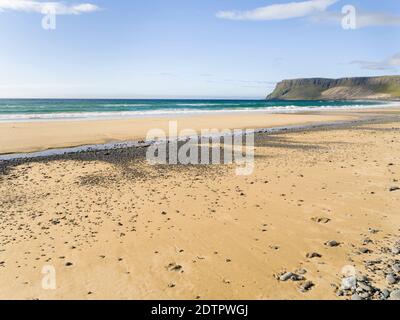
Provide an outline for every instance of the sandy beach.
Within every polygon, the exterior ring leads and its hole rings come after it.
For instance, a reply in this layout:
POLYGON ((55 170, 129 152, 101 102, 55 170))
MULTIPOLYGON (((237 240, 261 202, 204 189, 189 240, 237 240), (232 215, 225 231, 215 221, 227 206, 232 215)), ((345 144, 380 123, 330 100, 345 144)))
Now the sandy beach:
MULTIPOLYGON (((399 282, 388 283, 387 277, 400 258, 400 109, 393 109, 291 114, 209 116, 178 118, 180 128, 265 128, 277 126, 348 121, 334 127, 255 135, 255 172, 249 176, 236 176, 233 165, 185 166, 152 166, 145 161, 146 148, 132 148, 55 156, 47 158, 0 163, 0 298, 31 299, 350 299, 348 292, 341 291, 341 281, 347 270, 355 270, 358 276, 365 276, 364 286, 371 286, 370 297, 377 300, 386 288, 390 294, 400 288, 399 282), (55 290, 42 288, 43 270, 47 265, 55 268, 57 284, 55 290)), ((28 152, 70 146, 143 138, 149 127, 166 128, 168 119, 152 119, 31 123, 0 123, 0 153, 28 152)))
POLYGON ((57 307, 66 300, 102 303, 100 308, 90 308, 90 317, 97 311, 114 317, 126 307, 138 319, 251 319, 266 315, 287 313, 349 316, 352 301, 365 301, 365 306, 354 304, 355 313, 376 311, 381 317, 389 309, 368 308, 367 301, 400 301, 400 11, 400 1, 279 0, 217 1, 0 0, 1 51, 0 59, 0 301, 17 311, 12 300, 24 300, 30 307, 17 309, 33 315, 36 307, 39 315, 77 313, 74 309, 57 307), (345 305, 317 312, 313 303, 324 300, 345 305), (55 313, 41 308, 47 300, 57 300, 55 313), (122 304, 107 305, 108 300, 124 300, 122 304))

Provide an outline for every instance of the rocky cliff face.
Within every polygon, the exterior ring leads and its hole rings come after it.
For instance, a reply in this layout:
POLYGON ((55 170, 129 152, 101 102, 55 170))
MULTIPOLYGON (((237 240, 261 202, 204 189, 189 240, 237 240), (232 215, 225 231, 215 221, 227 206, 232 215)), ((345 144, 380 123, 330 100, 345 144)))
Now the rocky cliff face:
POLYGON ((400 100, 400 76, 383 76, 381 77, 368 77, 346 78, 337 79, 315 78, 310 78, 289 80, 285 80, 278 83, 274 91, 266 98, 269 100, 359 100, 363 99, 380 100, 400 100))

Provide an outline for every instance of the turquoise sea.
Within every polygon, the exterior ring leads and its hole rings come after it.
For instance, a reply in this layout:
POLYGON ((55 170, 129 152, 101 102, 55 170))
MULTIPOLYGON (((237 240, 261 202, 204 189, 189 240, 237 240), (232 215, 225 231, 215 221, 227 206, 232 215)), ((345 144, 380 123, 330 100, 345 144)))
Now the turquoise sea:
POLYGON ((224 112, 294 112, 304 110, 342 109, 383 106, 391 104, 389 102, 367 101, 277 101, 255 100, 136 100, 129 100, 115 99, 111 100, 61 99, 0 99, 0 122, 19 121, 58 120, 108 119, 173 115, 224 112))

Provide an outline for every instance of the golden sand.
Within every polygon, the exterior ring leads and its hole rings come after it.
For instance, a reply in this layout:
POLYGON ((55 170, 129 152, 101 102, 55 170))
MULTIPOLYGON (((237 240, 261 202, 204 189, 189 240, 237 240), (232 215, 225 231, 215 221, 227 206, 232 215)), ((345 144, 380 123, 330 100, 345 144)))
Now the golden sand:
MULTIPOLYGON (((131 161, 116 161, 113 155, 84 160, 68 158, 43 162, 30 162, 7 168, 0 178, 0 298, 37 299, 338 299, 333 286, 340 283, 343 268, 350 265, 360 272, 374 277, 374 284, 382 289, 386 286, 381 275, 366 271, 363 260, 390 259, 381 250, 399 240, 400 218, 400 191, 389 192, 390 188, 400 184, 400 122, 394 122, 372 123, 342 128, 267 135, 257 140, 255 173, 247 177, 235 176, 234 165, 152 167, 139 157, 131 161), (304 277, 315 285, 309 292, 299 292, 300 282, 276 280, 276 275, 286 271, 294 271, 305 268, 304 277), (42 268, 48 265, 55 267, 57 284, 55 291, 42 288, 42 268), (334 239, 341 244, 333 248, 324 244, 334 239), (307 253, 319 253, 321 257, 307 258, 307 253), (368 248, 372 253, 360 253, 359 248, 368 248)), ((59 134, 66 139, 61 144, 56 137, 39 143, 41 134, 49 135, 49 128, 68 127, 66 123, 50 123, 44 128, 37 124, 1 125, 1 133, 22 131, 13 141, 25 140, 32 129, 33 142, 18 146, 18 151, 34 150, 74 143, 86 143, 128 138, 122 124, 129 128, 133 121, 107 122, 104 136, 99 135, 101 125, 91 122, 84 122, 90 127, 77 129, 81 123, 69 123, 71 136, 66 130, 59 134), (78 141, 73 140, 81 134, 86 137, 78 141)), ((331 117, 343 119, 343 115, 291 115, 283 117, 279 124, 296 118, 308 121, 331 117)), ((1 142, 2 152, 17 151, 12 145, 1 142)), ((209 122, 209 118, 203 118, 199 126, 209 122)), ((247 120, 240 123, 246 127, 250 124, 247 120)))

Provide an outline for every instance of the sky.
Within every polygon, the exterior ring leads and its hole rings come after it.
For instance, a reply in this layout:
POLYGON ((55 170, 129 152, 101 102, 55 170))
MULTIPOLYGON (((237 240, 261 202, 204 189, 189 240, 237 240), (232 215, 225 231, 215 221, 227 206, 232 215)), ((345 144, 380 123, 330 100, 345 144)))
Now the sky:
POLYGON ((170 0, 87 0, 62 1, 0 0, 0 98, 264 98, 280 80, 307 77, 325 77, 332 78, 357 76, 397 75, 400 69, 400 1, 396 0, 170 0))

